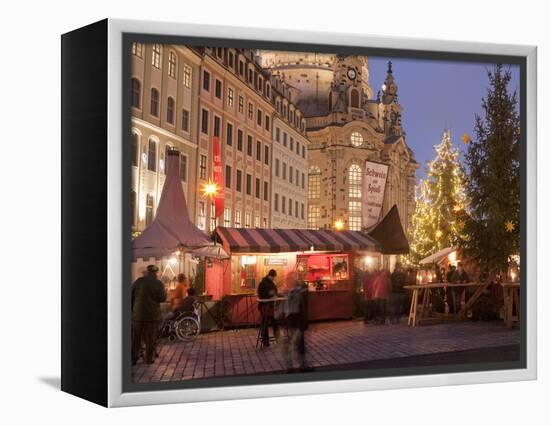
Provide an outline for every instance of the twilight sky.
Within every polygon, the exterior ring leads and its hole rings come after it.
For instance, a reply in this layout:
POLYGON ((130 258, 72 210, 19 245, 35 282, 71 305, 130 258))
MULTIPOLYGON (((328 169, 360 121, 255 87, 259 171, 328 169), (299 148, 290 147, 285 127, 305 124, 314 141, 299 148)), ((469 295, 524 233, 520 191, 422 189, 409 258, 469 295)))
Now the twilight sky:
MULTIPOLYGON (((385 80, 388 59, 392 61, 394 78, 398 88, 398 99, 403 109, 403 126, 406 133, 406 142, 415 153, 420 166, 417 172, 417 179, 424 176, 424 170, 428 161, 432 160, 435 154, 433 146, 439 143, 444 129, 449 127, 453 144, 463 152, 465 147, 462 141, 462 134, 467 133, 473 136, 475 113, 481 114, 481 99, 485 96, 489 83, 486 69, 492 69, 493 64, 451 61, 424 60, 380 57, 369 56, 369 81, 375 96, 385 80)), ((517 90, 519 103, 519 66, 513 64, 510 68, 512 75, 509 91, 517 90)))

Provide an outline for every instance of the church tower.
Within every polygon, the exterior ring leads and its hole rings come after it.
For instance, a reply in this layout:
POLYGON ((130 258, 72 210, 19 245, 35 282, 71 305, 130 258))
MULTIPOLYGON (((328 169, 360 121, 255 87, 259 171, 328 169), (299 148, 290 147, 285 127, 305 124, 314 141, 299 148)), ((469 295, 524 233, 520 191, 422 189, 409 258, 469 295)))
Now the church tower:
POLYGON ((392 69, 392 62, 389 60, 386 78, 382 88, 382 95, 379 101, 379 106, 380 110, 379 117, 379 124, 387 137, 392 136, 403 136, 402 123, 402 108, 398 101, 398 88, 395 82, 392 69))
POLYGON ((333 112, 356 115, 363 117, 367 102, 372 96, 372 90, 368 82, 368 71, 367 58, 364 56, 351 56, 337 55, 334 62, 333 69, 333 78, 330 89, 329 100, 329 111, 333 112))

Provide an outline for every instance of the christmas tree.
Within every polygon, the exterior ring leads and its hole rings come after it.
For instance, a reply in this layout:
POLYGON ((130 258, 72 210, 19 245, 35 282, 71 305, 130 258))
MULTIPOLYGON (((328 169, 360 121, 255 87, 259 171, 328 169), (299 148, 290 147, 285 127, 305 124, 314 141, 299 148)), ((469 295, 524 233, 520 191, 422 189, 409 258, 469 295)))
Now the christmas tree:
POLYGON ((427 178, 421 180, 417 189, 416 200, 416 208, 412 220, 412 229, 409 237, 411 248, 411 252, 406 262, 415 265, 423 258, 430 255, 439 250, 457 244, 464 227, 465 206, 464 179, 460 163, 458 150, 452 146, 450 130, 445 130, 440 145, 435 146, 436 158, 428 164, 426 171, 427 178))
POLYGON ((511 256, 519 253, 520 177, 519 164, 520 152, 519 117, 517 111, 517 92, 509 93, 508 88, 511 77, 510 71, 504 69, 502 65, 498 65, 491 71, 487 71, 490 84, 486 95, 482 100, 483 116, 475 116, 475 140, 469 141, 465 162, 468 172, 466 183, 466 192, 469 199, 468 217, 465 224, 465 236, 459 244, 467 256, 479 260, 481 268, 488 268, 491 273, 505 273, 511 256))

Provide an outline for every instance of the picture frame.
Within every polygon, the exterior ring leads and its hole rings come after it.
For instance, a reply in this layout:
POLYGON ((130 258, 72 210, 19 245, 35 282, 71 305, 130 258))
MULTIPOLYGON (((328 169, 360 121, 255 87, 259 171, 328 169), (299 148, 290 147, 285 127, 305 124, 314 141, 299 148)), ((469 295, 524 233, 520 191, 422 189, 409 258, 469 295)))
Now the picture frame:
POLYGON ((536 264, 537 259, 536 140, 536 46, 527 46, 475 43, 269 29, 107 19, 62 35, 62 363, 62 390, 108 407, 326 393, 527 380, 535 380, 537 363, 536 264), (131 177, 126 167, 130 164, 130 102, 129 79, 131 68, 129 53, 132 41, 148 43, 242 46, 258 49, 323 52, 470 61, 515 63, 520 68, 521 178, 520 249, 522 258, 520 298, 520 360, 508 365, 486 364, 461 366, 438 365, 397 369, 380 368, 361 373, 355 370, 306 373, 299 376, 262 375, 214 378, 198 381, 181 381, 140 384, 132 383, 129 356, 131 344, 131 313, 127 310, 131 296, 131 250, 129 202, 123 195, 130 186, 131 177))

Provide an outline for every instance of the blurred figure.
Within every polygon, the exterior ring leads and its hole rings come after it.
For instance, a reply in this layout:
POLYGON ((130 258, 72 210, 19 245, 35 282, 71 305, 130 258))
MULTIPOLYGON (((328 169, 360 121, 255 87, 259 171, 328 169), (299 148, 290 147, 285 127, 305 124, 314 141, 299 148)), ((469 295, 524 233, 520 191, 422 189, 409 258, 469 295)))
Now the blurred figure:
POLYGON ((166 293, 164 285, 158 278, 158 273, 159 269, 154 265, 147 266, 147 275, 139 278, 135 281, 132 287, 132 291, 131 304, 133 325, 132 348, 132 364, 135 365, 138 359, 142 340, 143 339, 145 343, 145 363, 150 364, 154 363, 155 348, 155 344, 159 326, 161 319, 160 303, 166 301, 166 293))
MULTIPOLYGON (((277 339, 279 335, 278 325, 274 313, 274 302, 258 302, 258 309, 260 310, 261 320, 261 331, 262 345, 266 347, 269 346, 269 334, 268 330, 269 322, 272 324, 274 336, 277 339)), ((270 299, 278 296, 277 288, 274 282, 276 275, 276 270, 272 269, 268 273, 268 275, 263 278, 258 286, 257 294, 259 299, 270 299)))
POLYGON ((405 289, 403 288, 405 284, 405 274, 402 269, 401 264, 397 262, 394 270, 391 276, 391 293, 390 298, 391 312, 391 316, 390 321, 393 323, 399 323, 402 314, 406 312, 405 307, 405 289))
POLYGON ((197 303, 196 292, 195 287, 189 287, 187 291, 187 295, 185 298, 181 299, 179 303, 175 306, 173 310, 174 312, 189 313, 193 313, 195 303, 197 303))
POLYGON ((172 302, 172 311, 180 304, 183 299, 188 293, 189 285, 188 280, 185 274, 181 273, 177 275, 177 283, 173 293, 172 302))
POLYGON ((380 324, 385 324, 386 320, 386 303, 388 298, 391 293, 391 274, 387 271, 383 270, 378 273, 372 282, 372 286, 373 290, 372 295, 373 298, 376 302, 378 308, 377 311, 377 319, 380 324))
POLYGON ((298 281, 292 277, 288 277, 287 282, 288 294, 285 303, 285 313, 288 330, 288 337, 284 351, 284 355, 287 367, 287 372, 293 371, 293 364, 292 360, 295 355, 298 359, 299 367, 299 371, 310 371, 313 369, 307 365, 306 356, 305 332, 308 327, 308 312, 307 308, 308 302, 307 293, 308 295, 307 285, 298 281))

